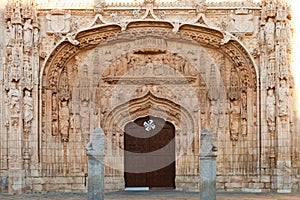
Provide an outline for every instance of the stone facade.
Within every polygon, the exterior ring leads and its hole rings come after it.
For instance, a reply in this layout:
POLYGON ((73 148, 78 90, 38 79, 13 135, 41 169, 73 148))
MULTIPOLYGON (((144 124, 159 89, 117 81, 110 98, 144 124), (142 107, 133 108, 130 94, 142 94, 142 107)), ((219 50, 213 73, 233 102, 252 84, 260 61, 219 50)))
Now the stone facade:
POLYGON ((280 0, 264 0, 259 3, 247 1, 212 3, 201 0, 193 1, 169 1, 148 0, 132 3, 109 3, 99 0, 89 4, 81 3, 66 4, 55 1, 38 4, 34 1, 22 1, 14 0, 8 2, 5 8, 1 8, 0 28, 1 82, 1 108, 0 163, 1 191, 10 193, 57 192, 75 192, 87 191, 87 164, 86 145, 90 140, 90 135, 96 127, 102 127, 106 135, 105 164, 105 187, 107 191, 124 189, 124 128, 127 123, 148 115, 164 118, 175 126, 176 154, 176 190, 198 190, 199 163, 198 156, 200 150, 199 139, 202 129, 210 129, 214 143, 218 147, 217 168, 217 189, 221 191, 267 191, 286 192, 299 191, 300 186, 299 133, 297 129, 297 118, 292 64, 292 38, 293 32, 290 5, 280 0))

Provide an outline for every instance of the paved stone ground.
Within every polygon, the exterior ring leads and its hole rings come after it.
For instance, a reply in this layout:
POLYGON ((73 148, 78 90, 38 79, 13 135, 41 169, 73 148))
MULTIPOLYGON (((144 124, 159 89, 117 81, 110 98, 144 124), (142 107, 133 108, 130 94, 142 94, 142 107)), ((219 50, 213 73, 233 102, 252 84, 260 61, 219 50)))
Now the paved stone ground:
MULTIPOLYGON (((104 200, 199 200, 198 193, 189 192, 171 191, 160 191, 138 192, 132 192, 129 191, 125 192, 117 192, 107 193, 104 200)), ((218 193, 217 200, 300 200, 300 193, 285 194, 265 193, 233 193, 218 193)), ((77 194, 73 193, 63 194, 50 194, 46 194, 24 195, 14 195, 0 194, 0 200, 16 200, 14 199, 21 200, 43 200, 47 199, 56 200, 87 200, 87 194, 77 194)))

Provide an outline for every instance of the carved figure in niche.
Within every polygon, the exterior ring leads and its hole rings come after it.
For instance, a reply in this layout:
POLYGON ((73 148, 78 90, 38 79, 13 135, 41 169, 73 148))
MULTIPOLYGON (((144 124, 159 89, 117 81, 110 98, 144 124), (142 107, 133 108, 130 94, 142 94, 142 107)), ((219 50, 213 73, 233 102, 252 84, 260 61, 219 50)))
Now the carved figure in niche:
POLYGON ((57 119, 57 114, 58 116, 57 110, 58 102, 57 101, 57 97, 56 93, 53 93, 52 96, 52 119, 57 119))
POLYGON ((265 40, 267 45, 267 49, 270 51, 274 50, 275 40, 274 42, 275 38, 275 35, 274 37, 275 31, 275 27, 274 20, 272 18, 268 18, 268 20, 265 26, 265 40))
POLYGON ((230 115, 230 127, 231 139, 233 142, 238 141, 239 130, 240 120, 240 108, 239 101, 237 100, 233 100, 231 104, 230 115))
POLYGON ((61 75, 60 82, 60 88, 59 95, 61 96, 59 96, 61 100, 65 100, 65 101, 69 100, 70 96, 70 92, 69 85, 68 80, 69 82, 68 74, 66 70, 67 69, 64 69, 61 75))
POLYGON ((34 28, 33 31, 33 42, 36 46, 39 42, 40 40, 39 32, 38 28, 34 28))
POLYGON ((173 57, 173 61, 174 67, 176 72, 178 73, 182 72, 181 73, 185 74, 185 68, 184 70, 185 66, 184 59, 182 59, 182 57, 178 55, 174 55, 173 57))
POLYGON ((11 72, 11 80, 18 81, 20 80, 21 76, 21 70, 20 68, 21 64, 20 53, 20 49, 18 48, 14 48, 12 65, 11 72))
POLYGON ((279 76, 281 79, 286 78, 287 78, 289 74, 288 69, 286 48, 286 44, 284 43, 280 43, 279 45, 277 59, 278 57, 279 72, 279 76))
POLYGON ((268 74, 267 79, 267 86, 270 88, 274 88, 276 83, 276 75, 275 77, 276 69, 275 71, 276 67, 276 61, 275 52, 271 52, 269 56, 269 59, 267 65, 267 70, 268 74))
POLYGON ((267 123, 269 127, 269 129, 271 129, 275 128, 275 115, 276 117, 275 107, 276 103, 275 98, 274 91, 273 89, 269 89, 267 92, 266 103, 266 117, 267 123))
POLYGON ((242 136, 245 136, 243 137, 247 136, 247 119, 246 118, 242 118, 241 125, 241 130, 242 136))
POLYGON ((173 70, 171 66, 170 67, 171 56, 168 54, 162 58, 164 60, 162 60, 163 62, 163 66, 164 74, 168 75, 172 75, 174 71, 173 70))
POLYGON ((281 79, 283 80, 280 80, 280 87, 278 89, 279 106, 279 116, 287 116, 288 114, 288 104, 289 92, 289 88, 287 87, 287 83, 285 79, 281 79))
MULTIPOLYGON (((33 85, 32 87, 32 67, 30 63, 29 62, 29 57, 28 60, 25 60, 24 58, 24 63, 23 61, 24 67, 23 66, 24 72, 24 78, 25 78, 24 82, 25 82, 24 84, 27 89, 32 89, 33 85)), ((25 58, 25 54, 24 57, 25 58)))
POLYGON ((83 75, 81 79, 80 77, 79 84, 79 86, 78 86, 80 89, 80 100, 83 101, 89 101, 90 99, 90 85, 89 81, 88 69, 87 65, 84 65, 83 71, 83 75))
POLYGON ((70 122, 69 123, 70 117, 70 113, 68 105, 68 101, 62 101, 60 105, 59 114, 59 128, 62 138, 62 142, 68 142, 69 138, 69 134, 70 122))
POLYGON ((239 83, 239 78, 238 74, 235 70, 234 68, 231 69, 230 80, 230 90, 229 97, 231 100, 235 100, 239 99, 240 92, 239 83))
POLYGON ((31 47, 32 45, 33 39, 33 35, 32 31, 33 31, 32 21, 31 19, 27 19, 25 22, 23 29, 24 31, 24 47, 27 48, 31 47))
POLYGON ((124 73, 122 64, 120 60, 121 59, 117 59, 115 63, 114 62, 115 66, 115 74, 116 76, 120 76, 124 73))
POLYGON ((31 96, 31 92, 29 90, 25 90, 25 95, 23 99, 24 115, 24 119, 25 127, 30 126, 30 122, 32 121, 33 117, 33 100, 31 96))
POLYGON ((245 91, 244 90, 241 94, 242 111, 242 117, 245 118, 247 117, 247 92, 245 91))
POLYGON ((140 74, 141 75, 146 74, 144 75, 149 76, 153 75, 153 64, 152 59, 149 55, 146 61, 145 70, 144 68, 145 72, 140 74))
POLYGON ((17 89, 17 85, 16 82, 12 82, 11 85, 11 87, 8 93, 8 95, 10 107, 12 114, 16 114, 20 112, 20 107, 19 103, 21 95, 19 89, 17 89))
POLYGON ((58 125, 57 120, 54 120, 52 123, 52 128, 51 126, 52 130, 52 134, 53 136, 57 136, 58 134, 58 125))
POLYGON ((155 76, 159 76, 163 75, 163 71, 162 66, 163 68, 162 58, 158 57, 155 57, 153 61, 154 74, 155 76))
POLYGON ((213 101, 209 101, 211 102, 210 109, 210 122, 211 132, 215 134, 215 132, 216 134, 218 129, 219 115, 219 107, 216 100, 211 100, 213 101))
POLYGON ((80 115, 81 130, 83 134, 88 134, 90 130, 90 115, 89 102, 87 101, 83 101, 81 106, 80 107, 79 115, 80 115))
POLYGON ((120 63, 123 70, 123 73, 128 73, 128 68, 127 63, 128 65, 128 59, 126 54, 122 54, 120 57, 120 63))
POLYGON ((16 24, 16 39, 20 41, 23 40, 23 30, 22 26, 18 24, 17 26, 16 24))
POLYGON ((282 22, 276 22, 275 25, 276 23, 275 31, 276 41, 277 43, 281 41, 286 39, 285 31, 283 30, 284 26, 282 22))
POLYGON ((10 44, 15 40, 16 34, 15 26, 10 22, 12 21, 8 21, 7 24, 9 32, 9 42, 10 44))

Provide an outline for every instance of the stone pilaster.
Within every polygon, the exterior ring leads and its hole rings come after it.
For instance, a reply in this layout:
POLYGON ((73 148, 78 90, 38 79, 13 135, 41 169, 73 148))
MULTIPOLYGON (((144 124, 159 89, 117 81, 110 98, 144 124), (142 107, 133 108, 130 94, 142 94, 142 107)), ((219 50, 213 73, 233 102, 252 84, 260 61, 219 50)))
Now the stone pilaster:
POLYGON ((86 147, 88 158, 88 200, 103 200, 104 198, 104 139, 104 134, 102 129, 100 128, 96 128, 93 133, 92 138, 92 142, 88 143, 87 147, 86 147))
POLYGON ((200 199, 209 200, 216 200, 216 157, 217 157, 214 152, 218 149, 212 144, 212 136, 210 132, 206 129, 202 131, 201 136, 201 151, 199 155, 200 163, 200 199))

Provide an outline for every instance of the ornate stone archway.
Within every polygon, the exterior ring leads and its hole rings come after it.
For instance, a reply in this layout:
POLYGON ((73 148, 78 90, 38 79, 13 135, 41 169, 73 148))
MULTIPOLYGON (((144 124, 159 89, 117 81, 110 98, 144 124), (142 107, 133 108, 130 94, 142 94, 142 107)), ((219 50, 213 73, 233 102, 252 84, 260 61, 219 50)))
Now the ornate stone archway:
MULTIPOLYGON (((71 6, 65 10, 53 9, 53 1, 37 5, 31 2, 8 1, 1 23, 2 47, 3 66, 0 70, 2 87, 1 119, 0 156, 0 176, 10 193, 54 191, 85 191, 87 170, 85 146, 94 128, 100 125, 105 126, 109 115, 114 112, 119 113, 117 119, 122 121, 124 112, 118 112, 118 107, 125 111, 130 103, 147 107, 158 115, 172 115, 166 111, 158 112, 159 108, 170 109, 166 104, 181 108, 191 116, 184 123, 193 122, 197 134, 203 127, 211 130, 215 144, 219 148, 217 164, 218 177, 217 186, 219 190, 239 190, 248 189, 252 191, 272 190, 282 192, 287 192, 299 189, 299 135, 296 125, 297 121, 292 63, 292 40, 293 30, 290 6, 281 0, 255 3, 251 1, 225 2, 216 3, 205 1, 137 1, 131 4, 117 4, 97 0, 84 9, 79 9, 82 4, 67 5, 61 1, 56 1, 58 6, 71 6)), ((195 179, 197 175, 197 151, 198 143, 196 138, 190 142, 194 148, 182 160, 184 168, 176 178, 177 188, 190 190, 198 187, 195 179)), ((123 188, 122 178, 118 171, 107 167, 107 190, 118 190, 123 188)), ((109 123, 107 141, 115 144, 110 146, 122 146, 121 136, 114 127, 115 123, 109 123)), ((132 118, 137 114, 143 115, 138 107, 130 106, 132 118)), ((179 144, 178 152, 187 145, 179 144)), ((177 138, 189 132, 183 131, 177 138)))
MULTIPOLYGON (((127 30, 122 32, 118 26, 112 25, 101 25, 79 32, 74 39, 73 44, 66 41, 60 43, 48 58, 45 64, 42 77, 43 88, 41 92, 41 98, 49 105, 42 105, 42 133, 48 133, 42 135, 42 159, 48 163, 43 163, 44 176, 53 176, 53 172, 58 173, 62 176, 75 176, 86 170, 84 145, 89 139, 89 135, 94 127, 101 125, 107 134, 109 143, 122 149, 122 127, 128 122, 139 117, 148 115, 150 111, 159 117, 164 114, 175 124, 178 147, 177 151, 184 154, 180 157, 176 171, 176 188, 185 189, 197 188, 199 142, 197 136, 201 128, 210 128, 220 149, 218 170, 222 176, 237 175, 242 178, 249 174, 258 174, 259 157, 246 155, 258 148, 258 122, 255 105, 258 99, 256 69, 251 57, 243 46, 231 36, 218 30, 202 26, 185 25, 180 28, 178 33, 174 33, 170 23, 148 21, 144 22, 133 22, 127 25, 127 30), (56 143, 57 149, 52 151, 61 153, 55 161, 51 160, 52 153, 43 150, 56 143), (67 155, 68 150, 72 145, 76 146, 77 160, 67 155), (72 163, 81 163, 80 169, 74 169, 71 173, 72 163), (182 128, 177 118, 182 118, 186 127, 182 128), (194 148, 183 150, 187 142, 194 148), (181 142, 180 137, 186 137, 191 139, 181 142), (240 151, 244 152, 238 159, 237 155, 240 151), (66 163, 54 169, 59 163, 66 163), (64 115, 63 110, 69 114, 64 115), (230 141, 230 147, 226 146, 230 141)), ((107 187, 113 190, 124 188, 122 168, 107 167, 107 187)), ((113 166, 122 166, 117 156, 113 156, 108 162, 113 166)), ((115 148, 109 151, 117 153, 115 148)))
MULTIPOLYGON (((112 170, 108 170, 108 176, 114 177, 113 182, 108 184, 118 184, 117 180, 123 183, 124 167, 123 159, 124 153, 124 137, 123 139, 124 127, 130 122, 132 122, 138 118, 147 116, 149 115, 162 118, 174 124, 175 128, 176 160, 176 188, 180 189, 185 183, 184 179, 186 170, 191 172, 198 167, 197 158, 197 152, 199 152, 199 142, 198 137, 200 128, 196 121, 200 120, 192 113, 181 105, 179 105, 167 99, 155 96, 152 87, 142 96, 131 100, 114 108, 102 122, 104 128, 108 138, 115 138, 112 140, 107 142, 108 144, 107 154, 106 160, 108 168, 112 168, 112 170), (188 160, 191 162, 186 162, 188 160)), ((193 174, 193 182, 197 182, 197 170, 193 174)), ((108 182, 113 180, 108 179, 108 182)))

